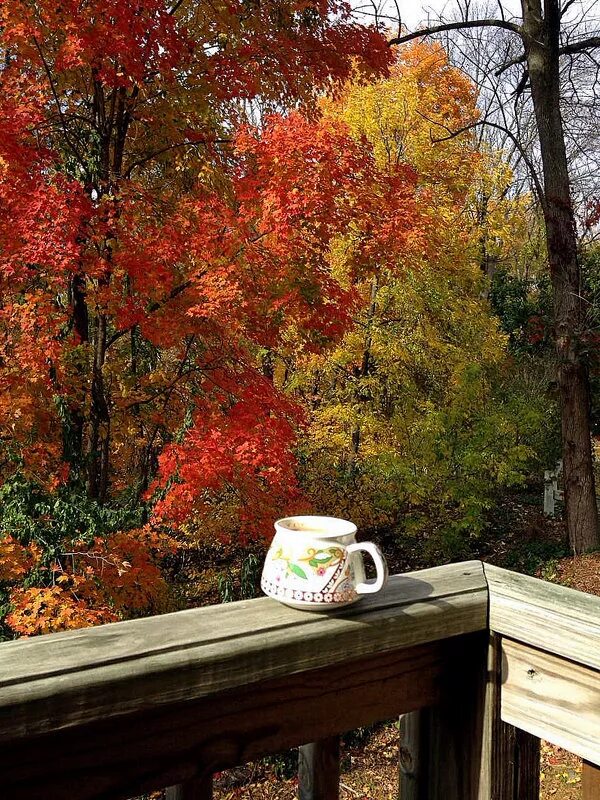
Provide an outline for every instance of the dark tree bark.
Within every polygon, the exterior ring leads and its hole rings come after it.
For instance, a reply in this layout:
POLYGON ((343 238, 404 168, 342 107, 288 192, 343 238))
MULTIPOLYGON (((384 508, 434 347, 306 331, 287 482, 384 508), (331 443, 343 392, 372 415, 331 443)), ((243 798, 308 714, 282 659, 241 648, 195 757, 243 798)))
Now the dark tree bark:
MULTIPOLYGON (((89 317, 85 292, 85 277, 83 273, 76 273, 73 278, 71 284, 71 291, 73 314, 73 328, 82 344, 89 342, 89 317)), ((72 439, 70 456, 75 461, 80 463, 83 455, 85 418, 83 408, 79 406, 72 411, 72 439)))
POLYGON ((547 250, 554 295, 554 329, 561 411, 565 506, 570 543, 575 553, 581 553, 600 545, 591 442, 590 413, 591 404, 587 364, 579 349, 579 342, 585 323, 575 221, 572 204, 563 125, 560 110, 560 75, 559 71, 560 11, 558 0, 546 0, 542 9, 541 0, 523 0, 523 40, 542 159, 544 184, 543 212, 545 221, 547 250))
POLYGON ((536 175, 536 184, 540 192, 546 232, 546 240, 554 298, 554 330, 560 400, 566 519, 570 544, 575 554, 600 547, 598 514, 593 466, 590 415, 591 403, 587 362, 580 348, 581 336, 585 328, 585 311, 582 293, 577 237, 560 104, 561 92, 559 62, 561 56, 600 47, 600 37, 592 37, 561 46, 561 10, 559 0, 521 0, 524 21, 521 26, 502 18, 446 23, 397 37, 391 44, 399 44, 419 37, 450 30, 482 26, 502 28, 520 36, 525 54, 509 63, 524 63, 530 87, 542 160, 542 183, 536 175))
MULTIPOLYGON (((87 470, 87 495, 103 502, 106 498, 109 486, 111 427, 111 406, 110 397, 104 379, 104 368, 110 343, 108 335, 108 319, 103 309, 97 307, 94 328, 94 355, 90 393, 89 430, 86 452, 87 470)), ((99 168, 99 180, 96 189, 97 197, 108 196, 113 198, 113 209, 117 218, 119 213, 118 190, 123 168, 123 161, 127 136, 132 117, 132 109, 139 92, 138 87, 134 87, 129 95, 124 87, 113 91, 111 101, 107 103, 104 88, 93 69, 94 107, 94 120, 100 143, 99 168)), ((117 233, 108 228, 102 254, 105 265, 105 273, 98 280, 98 288, 109 287, 112 276, 112 242, 117 233)))
MULTIPOLYGON (((377 294, 379 286, 379 282, 377 276, 372 279, 371 288, 371 293, 369 307, 367 314, 365 339, 364 346, 360 368, 356 372, 355 376, 359 383, 355 395, 357 404, 364 402, 366 398, 363 395, 365 391, 361 389, 360 380, 368 376, 371 367, 372 357, 371 351, 372 345, 372 326, 375 315, 377 302, 377 294)), ((351 446, 352 460, 355 460, 359 452, 361 441, 361 431, 360 424, 357 422, 352 432, 351 441, 351 446)))

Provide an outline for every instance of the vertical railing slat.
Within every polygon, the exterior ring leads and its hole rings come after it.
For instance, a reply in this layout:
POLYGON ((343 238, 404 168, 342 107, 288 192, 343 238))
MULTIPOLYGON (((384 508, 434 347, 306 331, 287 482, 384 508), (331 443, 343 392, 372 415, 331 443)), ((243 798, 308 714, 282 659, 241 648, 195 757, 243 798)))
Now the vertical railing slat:
POLYGON ((501 720, 502 656, 501 636, 492 633, 490 637, 489 684, 490 694, 489 701, 493 708, 491 716, 492 768, 492 800, 538 800, 540 789, 540 739, 519 728, 513 726, 501 720))
POLYGON ((600 767, 599 767, 584 760, 582 768, 582 800, 600 800, 600 767))
POLYGON ((408 760, 414 760, 409 769, 401 766, 399 794, 401 800, 491 800, 489 789, 489 748, 485 747, 489 729, 486 704, 487 654, 487 635, 470 641, 445 677, 443 700, 436 706, 411 713, 404 718, 405 739, 400 743, 409 749, 400 755, 408 760))
POLYGON ((299 747, 298 772, 298 794, 299 800, 338 800, 339 796, 340 766, 340 736, 333 736, 299 747))
POLYGON ((175 786, 167 787, 165 795, 165 800, 212 800, 213 794, 213 787, 212 774, 203 778, 193 779, 181 784, 175 786))
POLYGON ((427 711, 423 710, 402 715, 399 721, 400 744, 399 759, 399 790, 401 800, 419 800, 419 786, 423 779, 423 774, 425 770, 426 748, 422 742, 427 739, 427 711))

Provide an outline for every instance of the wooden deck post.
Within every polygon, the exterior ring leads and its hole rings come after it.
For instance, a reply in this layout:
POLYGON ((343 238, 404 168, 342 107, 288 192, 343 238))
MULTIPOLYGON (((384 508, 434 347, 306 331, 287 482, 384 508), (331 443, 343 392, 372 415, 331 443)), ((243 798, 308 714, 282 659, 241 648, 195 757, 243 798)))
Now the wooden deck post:
POLYGON ((490 749, 487 744, 486 689, 486 673, 487 633, 474 638, 460 655, 446 676, 442 695, 445 699, 437 706, 421 710, 403 718, 400 726, 405 738, 401 739, 400 800, 491 800, 489 789, 489 763, 490 749))
POLYGON ((425 712, 421 711, 401 715, 399 722, 400 739, 399 754, 399 766, 400 796, 401 800, 419 800, 419 785, 423 779, 421 755, 425 759, 426 746, 420 737, 426 733, 425 712))
POLYGON ((332 736, 313 743, 304 745, 299 748, 298 771, 299 784, 298 789, 299 800, 338 800, 339 796, 340 766, 340 736, 332 736))
POLYGON ((193 779, 179 785, 168 787, 165 793, 165 800, 212 800, 213 795, 212 786, 212 776, 208 776, 200 779, 193 779))
POLYGON ((440 705, 403 716, 401 723, 399 800, 539 800, 539 739, 502 722, 500 714, 501 653, 498 638, 492 635, 488 643, 482 637, 464 655, 448 677, 448 683, 444 695, 447 699, 440 705))
POLYGON ((600 768, 584 760, 582 768, 582 800, 600 800, 600 768))
POLYGON ((540 789, 540 739, 521 729, 502 721, 501 716, 501 688, 503 669, 501 637, 494 633, 490 634, 490 693, 489 700, 491 711, 491 738, 493 749, 492 753, 491 796, 492 800, 538 800, 540 789))

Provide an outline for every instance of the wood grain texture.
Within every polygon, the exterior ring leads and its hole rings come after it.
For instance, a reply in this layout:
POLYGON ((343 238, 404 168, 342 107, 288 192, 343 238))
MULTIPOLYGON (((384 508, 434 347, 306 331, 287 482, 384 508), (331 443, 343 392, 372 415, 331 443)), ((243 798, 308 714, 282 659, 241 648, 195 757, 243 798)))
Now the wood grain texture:
POLYGON ((503 720, 564 748, 595 764, 600 764, 600 671, 590 668, 513 641, 502 639, 503 675, 501 710, 503 720))
POLYGON ((402 715, 399 720, 400 743, 399 748, 399 797, 403 800, 420 800, 419 792, 427 766, 427 728, 424 711, 418 711, 402 715))
POLYGON ((400 775, 400 800, 539 800, 539 739, 502 721, 500 713, 502 655, 499 636, 493 635, 477 641, 473 638, 453 668, 452 689, 435 707, 423 709, 401 717, 400 775))
POLYGON ((336 735, 300 747, 298 759, 298 800, 338 800, 339 796, 340 766, 340 737, 336 735))
POLYGON ((436 705, 403 716, 401 720, 400 778, 399 794, 400 800, 490 800, 491 748, 485 745, 489 729, 486 700, 488 636, 484 634, 478 637, 472 636, 461 652, 461 656, 450 668, 447 678, 450 688, 436 705))
POLYGON ((514 727, 501 719, 502 669, 502 640, 497 634, 491 633, 490 640, 488 667, 488 688, 486 700, 486 710, 487 724, 484 733, 484 751, 490 750, 486 760, 490 768, 488 779, 491 800, 539 800, 540 788, 540 739, 524 730, 514 727))
POLYGON ((582 800, 600 800, 600 768, 588 762, 584 761, 582 767, 582 800))
POLYGON ((492 566, 484 563, 484 571, 489 587, 490 616, 489 623, 492 631, 600 670, 600 598, 568 588, 492 566))
POLYGON ((190 781, 200 781, 216 771, 286 749, 433 704, 453 690, 452 669, 471 649, 472 634, 359 659, 313 670, 275 678, 195 700, 156 707, 124 717, 113 717, 35 737, 6 741, 0 749, 0 764, 3 792, 13 800, 115 800, 137 796, 143 792, 190 781))
POLYGON ((425 711, 428 747, 428 767, 425 782, 421 782, 419 797, 423 800, 490 800, 491 750, 488 745, 491 726, 489 716, 488 691, 488 633, 478 637, 472 637, 468 645, 464 647, 460 657, 451 667, 451 672, 448 678, 451 688, 436 705, 425 711))
POLYGON ((487 590, 480 562, 469 562, 393 577, 383 591, 347 609, 321 614, 293 610, 267 598, 206 608, 0 644, 0 743, 115 717, 125 717, 160 707, 186 703, 254 683, 413 646, 485 629, 487 622, 487 590))

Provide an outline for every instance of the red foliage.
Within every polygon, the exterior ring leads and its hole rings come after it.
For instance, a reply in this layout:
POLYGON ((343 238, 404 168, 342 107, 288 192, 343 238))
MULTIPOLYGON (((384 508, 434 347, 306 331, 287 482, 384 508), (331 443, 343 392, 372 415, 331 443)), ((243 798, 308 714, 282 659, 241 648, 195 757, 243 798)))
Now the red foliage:
MULTIPOLYGON (((355 70, 386 72, 393 58, 381 33, 352 22, 349 6, 336 0, 219 1, 204 6, 160 0, 64 0, 4 0, 0 9, 0 44, 5 62, 0 74, 0 292, 0 474, 3 481, 16 471, 52 490, 72 472, 86 482, 88 494, 102 503, 135 485, 140 497, 154 478, 161 496, 154 515, 163 525, 177 526, 193 513, 201 521, 224 496, 238 515, 240 535, 257 535, 264 521, 297 500, 293 448, 300 413, 262 372, 261 353, 285 347, 293 333, 295 348, 320 349, 347 328, 355 301, 351 275, 344 286, 331 275, 331 241, 354 225, 362 241, 363 269, 369 260, 398 250, 403 225, 393 221, 410 206, 407 174, 381 184, 367 143, 351 141, 343 127, 293 114, 268 120, 262 135, 244 125, 234 136, 240 102, 256 98, 314 108, 318 91, 337 87, 355 70)), ((11 587, 14 609, 7 622, 16 632, 27 634, 95 623, 153 607, 163 590, 158 565, 165 548, 153 546, 147 529, 114 534, 85 548, 64 542, 69 558, 44 572, 43 587, 16 587, 31 563, 26 549, 6 538, 0 546, 8 564, 1 579, 11 587)))
POLYGON ((590 229, 596 226, 600 223, 600 199, 593 199, 587 202, 585 223, 586 227, 590 229))

